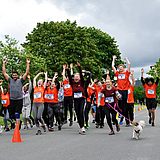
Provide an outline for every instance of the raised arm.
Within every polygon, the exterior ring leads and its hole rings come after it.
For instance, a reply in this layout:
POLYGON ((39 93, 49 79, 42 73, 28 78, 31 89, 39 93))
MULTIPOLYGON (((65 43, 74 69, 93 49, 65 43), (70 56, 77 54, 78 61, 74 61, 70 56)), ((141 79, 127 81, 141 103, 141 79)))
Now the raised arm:
POLYGON ((45 75, 44 88, 46 88, 47 84, 48 75, 46 71, 44 74, 45 75))
POLYGON ((117 70, 116 71, 115 64, 116 56, 114 54, 112 62, 112 69, 115 74, 117 70))
POLYGON ((55 83, 55 81, 58 77, 58 73, 56 71, 53 77, 52 82, 53 83, 55 83))
POLYGON ((63 78, 63 82, 66 78, 65 74, 66 68, 66 64, 63 65, 63 70, 62 74, 63 78))
POLYGON ((70 70, 72 76, 73 74, 73 64, 71 62, 70 66, 70 70))
POLYGON ((72 84, 72 77, 69 69, 68 68, 66 69, 69 80, 71 86, 72 84))
POLYGON ((127 57, 125 58, 128 68, 128 72, 130 72, 131 65, 130 62, 127 57))
POLYGON ((6 72, 6 67, 7 59, 5 57, 3 60, 2 69, 2 73, 4 77, 7 81, 9 80, 9 76, 6 72))
POLYGON ((35 88, 37 86, 36 82, 37 78, 41 75, 45 73, 41 72, 39 73, 34 77, 33 82, 33 87, 35 88))
POLYGON ((29 75, 30 64, 30 60, 28 58, 26 61, 26 71, 24 75, 23 76, 23 80, 26 80, 28 73, 29 75))
POLYGON ((107 68, 106 73, 106 81, 109 80, 110 80, 109 70, 107 68))
POLYGON ((3 93, 3 87, 2 86, 3 80, 0 80, 0 94, 3 93))
POLYGON ((29 90, 28 90, 31 95, 32 89, 32 83, 30 77, 30 75, 27 76, 27 77, 29 81, 29 90))
POLYGON ((145 84, 144 77, 144 69, 142 67, 141 72, 141 81, 143 85, 145 84))
POLYGON ((134 86, 135 84, 134 71, 132 69, 131 74, 131 79, 132 81, 131 85, 134 86))
POLYGON ((79 68, 80 78, 81 81, 84 85, 84 78, 83 78, 81 66, 79 62, 77 62, 78 70, 79 68))

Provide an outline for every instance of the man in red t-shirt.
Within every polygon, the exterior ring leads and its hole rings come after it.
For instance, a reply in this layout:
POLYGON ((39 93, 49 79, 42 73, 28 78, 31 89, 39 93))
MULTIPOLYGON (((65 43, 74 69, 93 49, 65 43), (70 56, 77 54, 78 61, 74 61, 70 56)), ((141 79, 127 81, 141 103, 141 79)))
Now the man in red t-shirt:
MULTIPOLYGON (((130 84, 129 78, 130 74, 130 63, 128 59, 129 58, 125 58, 128 68, 126 70, 125 67, 123 64, 118 65, 118 69, 115 68, 115 64, 116 56, 113 56, 112 67, 113 70, 115 75, 117 78, 117 88, 119 92, 122 96, 122 97, 118 102, 119 107, 122 109, 122 115, 126 117, 127 111, 126 112, 127 104, 128 91, 130 84)), ((129 122, 127 120, 126 123, 126 127, 129 126, 129 122)), ((121 118, 120 124, 123 124, 123 118, 121 118)))

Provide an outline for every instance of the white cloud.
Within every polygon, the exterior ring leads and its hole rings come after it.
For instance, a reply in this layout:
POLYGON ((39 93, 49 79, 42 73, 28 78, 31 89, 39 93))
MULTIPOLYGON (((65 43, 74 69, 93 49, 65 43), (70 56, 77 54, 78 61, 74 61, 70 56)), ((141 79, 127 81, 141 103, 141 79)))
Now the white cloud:
POLYGON ((31 0, 4 0, 1 2, 0 9, 0 29, 1 33, 0 37, 2 37, 7 34, 8 34, 20 41, 23 42, 27 33, 31 32, 38 22, 51 21, 60 21, 64 20, 69 19, 73 21, 76 19, 79 19, 80 15, 76 16, 67 14, 67 12, 61 9, 61 10, 53 4, 48 1, 43 1, 40 3, 35 2, 37 1, 31 0))

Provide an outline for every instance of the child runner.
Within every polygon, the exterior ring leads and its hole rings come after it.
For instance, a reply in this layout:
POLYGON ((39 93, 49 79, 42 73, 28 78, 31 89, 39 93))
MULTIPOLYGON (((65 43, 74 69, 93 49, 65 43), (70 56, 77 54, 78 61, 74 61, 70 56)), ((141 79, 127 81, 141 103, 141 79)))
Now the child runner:
POLYGON ((32 83, 30 79, 30 75, 26 76, 28 77, 29 83, 27 83, 27 84, 23 86, 23 102, 22 115, 24 123, 24 129, 28 129, 27 121, 29 122, 31 129, 33 126, 30 118, 31 108, 31 98, 30 98, 32 90, 32 83))

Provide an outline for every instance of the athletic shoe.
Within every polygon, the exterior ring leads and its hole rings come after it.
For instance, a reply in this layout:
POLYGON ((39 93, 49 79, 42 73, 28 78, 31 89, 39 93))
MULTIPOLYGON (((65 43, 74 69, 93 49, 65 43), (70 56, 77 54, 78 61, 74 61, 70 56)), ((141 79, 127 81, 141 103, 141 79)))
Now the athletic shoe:
POLYGON ((96 128, 99 128, 99 124, 96 124, 96 128))
POLYGON ((79 134, 84 135, 86 134, 85 128, 83 127, 79 130, 79 134))
POLYGON ((5 127, 5 132, 7 132, 11 130, 7 127, 6 129, 5 127))
POLYGON ((100 128, 103 128, 104 126, 105 125, 100 125, 100 128))
POLYGON ((46 126, 44 125, 40 126, 43 128, 44 132, 46 132, 46 126))
POLYGON ((69 126, 72 126, 73 125, 73 121, 70 121, 69 126))
POLYGON ((116 125, 116 131, 119 132, 120 130, 120 126, 118 125, 116 125))
POLYGON ((53 127, 49 127, 48 130, 49 132, 53 132, 54 130, 54 128, 53 127))
POLYGON ((114 131, 112 131, 108 133, 110 134, 108 135, 115 135, 114 131))
POLYGON ((58 128, 59 132, 61 129, 61 125, 59 125, 58 128))

